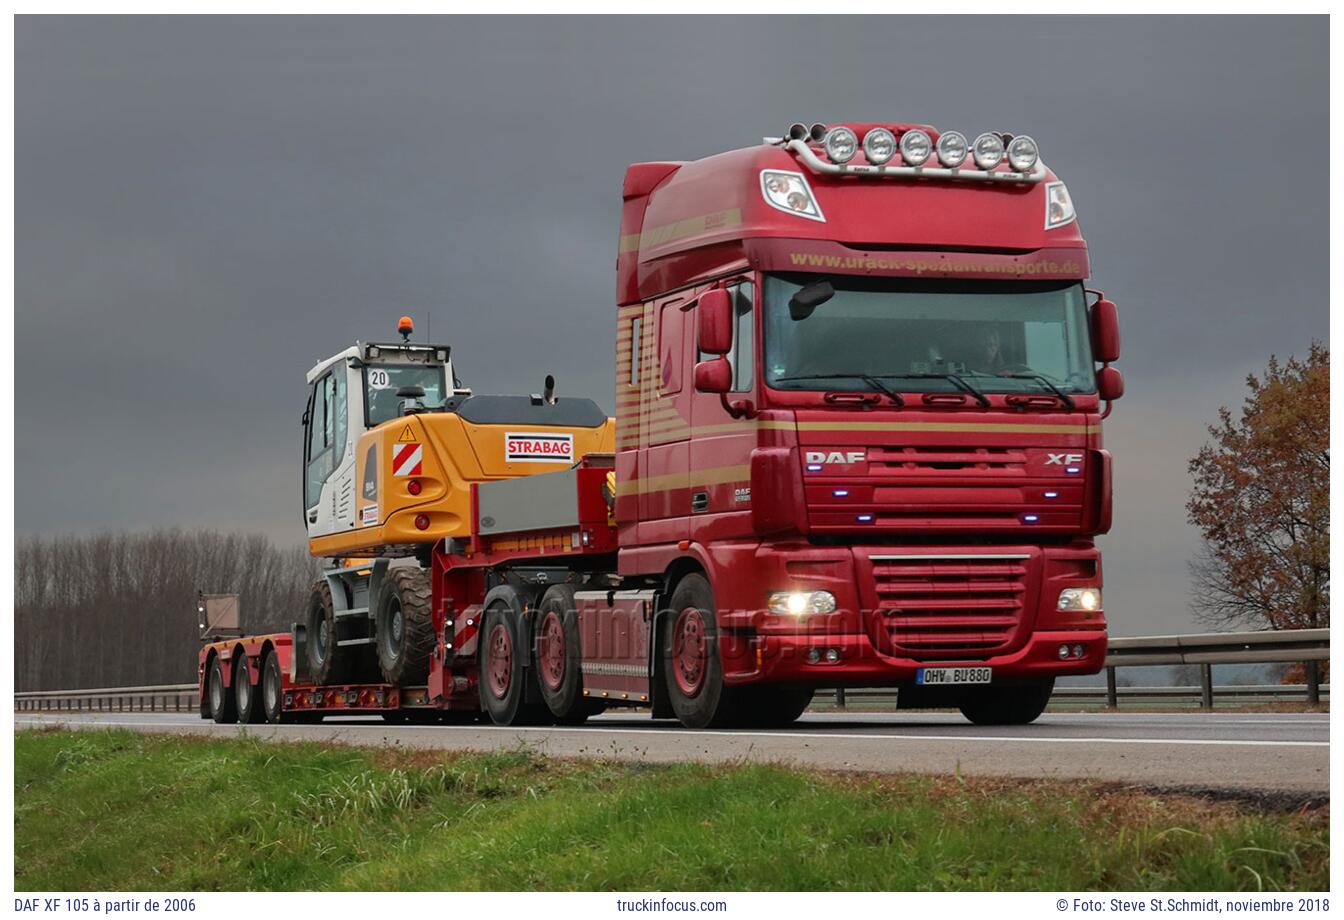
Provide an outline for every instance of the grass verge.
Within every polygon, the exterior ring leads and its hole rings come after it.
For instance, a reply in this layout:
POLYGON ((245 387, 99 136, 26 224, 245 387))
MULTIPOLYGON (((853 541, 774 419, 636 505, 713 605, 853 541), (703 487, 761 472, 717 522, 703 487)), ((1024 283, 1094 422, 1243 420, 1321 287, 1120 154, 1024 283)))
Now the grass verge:
POLYGON ((15 742, 15 884, 18 891, 430 889, 435 890, 1197 890, 1328 889, 1328 816, 1325 809, 1286 812, 1074 782, 1002 782, 949 777, 827 774, 779 766, 651 765, 546 759, 528 748, 478 755, 258 741, 245 734, 225 740, 106 731, 16 731, 15 742))

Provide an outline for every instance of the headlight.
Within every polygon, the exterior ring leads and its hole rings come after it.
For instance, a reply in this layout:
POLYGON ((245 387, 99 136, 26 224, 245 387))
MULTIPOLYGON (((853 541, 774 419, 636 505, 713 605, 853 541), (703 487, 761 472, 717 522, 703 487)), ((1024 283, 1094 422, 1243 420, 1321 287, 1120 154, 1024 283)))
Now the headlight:
POLYGON ((900 139, 900 149, 904 162, 911 166, 922 166, 928 159, 932 152, 932 141, 927 133, 918 129, 913 129, 905 132, 900 139))
POLYGON ((1094 588, 1067 588, 1060 593, 1056 609, 1063 611, 1091 611, 1100 610, 1102 606, 1102 598, 1100 589, 1094 588))
POLYGON ((802 173, 776 170, 762 170, 761 175, 762 194, 768 204, 782 211, 810 219, 824 222, 824 218, 802 173))
POLYGON ((854 157, 858 149, 857 137, 853 130, 843 126, 830 129, 826 134, 823 145, 828 157, 837 164, 845 164, 854 157))
POLYGON ((973 146, 973 156, 978 167, 983 170, 992 170, 1002 161, 1005 151, 1003 140, 999 135, 988 132, 977 137, 973 146))
POLYGON ((949 131, 941 134, 937 144, 937 153, 940 163, 947 168, 959 168, 965 160, 968 154, 968 143, 966 137, 957 131, 949 131))
POLYGON ((880 166, 889 161, 895 153, 897 148, 895 136, 892 132, 884 128, 874 128, 867 132, 863 141, 863 150, 866 158, 870 164, 880 166))
POLYGON ((770 612, 777 615, 803 616, 813 614, 825 614, 833 612, 836 608, 835 597, 828 591, 792 591, 790 592, 775 592, 770 595, 768 605, 770 612))
POLYGON ((1046 208, 1045 229, 1051 229, 1065 225, 1075 220, 1075 209, 1066 186, 1061 182, 1053 182, 1046 185, 1046 208))
POLYGON ((1039 158, 1038 149, 1036 143, 1030 136, 1020 135, 1013 138, 1007 147, 1007 156, 1010 167, 1017 172, 1028 172, 1035 166, 1039 158))

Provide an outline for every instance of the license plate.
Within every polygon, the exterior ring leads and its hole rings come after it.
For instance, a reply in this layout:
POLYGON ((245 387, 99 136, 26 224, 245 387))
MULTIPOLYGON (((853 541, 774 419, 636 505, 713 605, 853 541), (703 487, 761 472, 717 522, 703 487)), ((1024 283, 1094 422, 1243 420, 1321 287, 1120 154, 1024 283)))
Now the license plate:
POLYGON ((923 685, 977 684, 987 684, 991 682, 992 676, 992 667, 945 667, 941 668, 922 668, 917 670, 915 683, 923 685))

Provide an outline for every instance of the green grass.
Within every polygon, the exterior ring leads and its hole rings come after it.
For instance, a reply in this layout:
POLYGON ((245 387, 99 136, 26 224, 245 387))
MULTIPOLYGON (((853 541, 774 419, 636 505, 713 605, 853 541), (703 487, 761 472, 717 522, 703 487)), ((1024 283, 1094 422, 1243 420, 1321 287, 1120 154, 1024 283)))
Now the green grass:
POLYGON ((841 775, 762 765, 721 767, 551 760, 525 749, 482 755, 260 742, 244 734, 226 741, 131 732, 17 731, 15 745, 15 884, 18 891, 57 890, 371 889, 864 890, 954 889, 1125 890, 1328 889, 1328 816, 1324 809, 1290 813, 1078 783, 975 781, 954 777, 841 775))

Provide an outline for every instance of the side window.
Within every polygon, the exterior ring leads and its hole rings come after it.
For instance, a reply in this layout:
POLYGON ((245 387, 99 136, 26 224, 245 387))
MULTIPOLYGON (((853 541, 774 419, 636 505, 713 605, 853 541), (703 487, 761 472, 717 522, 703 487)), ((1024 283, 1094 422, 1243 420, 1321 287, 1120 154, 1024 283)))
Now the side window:
POLYGON ((631 358, 630 371, 628 383, 632 387, 639 387, 639 380, 640 365, 642 358, 643 344, 641 335, 642 329, 642 317, 636 317, 631 322, 631 358))
POLYGON ((333 424, 331 438, 331 445, 334 449, 333 456, 333 469, 340 466, 344 458, 344 451, 347 435, 348 420, 347 401, 347 369, 343 366, 339 366, 333 372, 330 378, 332 382, 332 416, 333 424))
POLYGON ((308 454, 305 482, 305 495, 307 507, 311 508, 318 503, 321 493, 321 488, 334 467, 331 446, 333 407, 332 402, 333 390, 332 375, 328 374, 317 382, 310 419, 308 454))
POLYGON ((739 392, 752 390, 754 371, 754 315, 753 311, 754 287, 751 282, 743 282, 731 287, 735 324, 733 349, 729 356, 734 373, 733 390, 739 392))
POLYGON ((681 300, 664 303, 660 309, 658 340, 659 370, 659 395, 672 395, 680 392, 682 388, 682 355, 683 331, 686 314, 683 310, 684 304, 681 300))
POLYGON ((370 445, 364 460, 364 464, 361 495, 368 500, 377 500, 377 456, 376 451, 377 445, 376 441, 370 445))

